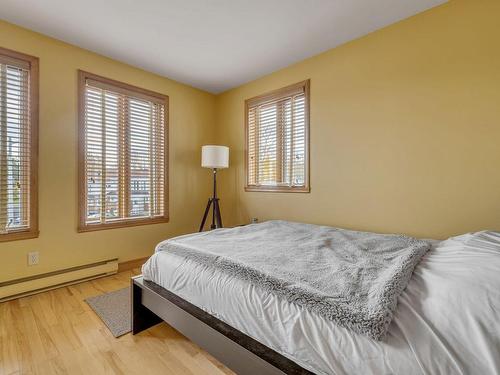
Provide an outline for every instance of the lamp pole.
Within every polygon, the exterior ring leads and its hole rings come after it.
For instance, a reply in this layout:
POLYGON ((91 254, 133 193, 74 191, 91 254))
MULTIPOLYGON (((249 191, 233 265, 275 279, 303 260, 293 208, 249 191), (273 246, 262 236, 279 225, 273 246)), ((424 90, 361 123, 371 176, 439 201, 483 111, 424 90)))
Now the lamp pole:
MULTIPOLYGON (((215 202, 216 200, 218 204, 218 202, 216 190, 217 170, 217 168, 213 168, 213 196, 212 200, 215 202)), ((212 212, 212 220, 211 229, 216 229, 215 221, 216 217, 216 210, 214 205, 214 208, 212 212)))

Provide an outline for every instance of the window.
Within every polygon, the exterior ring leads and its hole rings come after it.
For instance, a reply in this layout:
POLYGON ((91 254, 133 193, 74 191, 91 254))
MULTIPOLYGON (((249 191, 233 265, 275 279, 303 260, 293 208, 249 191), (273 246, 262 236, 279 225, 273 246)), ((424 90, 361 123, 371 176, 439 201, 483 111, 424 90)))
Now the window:
POLYGON ((163 222, 168 221, 167 125, 168 113, 168 97, 142 89, 84 72, 80 71, 79 76, 79 118, 79 208, 80 214, 79 231, 84 231, 163 222))
POLYGON ((250 99, 246 100, 245 104, 246 130, 246 191, 266 191, 309 192, 309 146, 309 80, 250 99))
POLYGON ((38 236, 37 189, 38 119, 38 58, 0 48, 0 241, 34 238, 38 236))

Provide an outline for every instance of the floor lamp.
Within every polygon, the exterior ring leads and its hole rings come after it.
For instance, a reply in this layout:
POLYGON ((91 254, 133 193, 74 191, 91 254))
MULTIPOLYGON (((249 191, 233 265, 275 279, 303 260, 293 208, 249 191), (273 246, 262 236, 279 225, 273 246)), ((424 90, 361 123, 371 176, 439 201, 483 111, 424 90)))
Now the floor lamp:
POLYGON ((203 229, 211 207, 212 207, 212 223, 210 227, 212 229, 221 228, 223 227, 219 203, 219 199, 217 196, 217 169, 228 168, 229 162, 229 148, 225 146, 210 145, 202 146, 202 167, 207 168, 211 168, 213 172, 213 196, 208 201, 201 224, 199 229, 200 233, 203 229))

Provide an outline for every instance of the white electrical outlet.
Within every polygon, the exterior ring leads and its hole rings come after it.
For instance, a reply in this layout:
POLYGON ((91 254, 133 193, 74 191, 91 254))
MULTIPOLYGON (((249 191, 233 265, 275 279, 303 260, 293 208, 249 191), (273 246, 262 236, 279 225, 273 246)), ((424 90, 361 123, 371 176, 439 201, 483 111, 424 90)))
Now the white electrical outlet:
POLYGON ((35 252, 29 252, 28 255, 28 265, 30 266, 37 265, 39 262, 39 252, 37 251, 33 251, 35 252))

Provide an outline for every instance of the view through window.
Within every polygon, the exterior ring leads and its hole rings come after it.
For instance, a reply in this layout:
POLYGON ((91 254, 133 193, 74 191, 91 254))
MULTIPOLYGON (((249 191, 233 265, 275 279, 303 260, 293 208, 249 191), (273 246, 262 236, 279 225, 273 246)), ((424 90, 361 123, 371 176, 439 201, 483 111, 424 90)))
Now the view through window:
POLYGON ((166 146, 168 97, 80 71, 82 89, 80 121, 81 179, 84 201, 80 204, 81 214, 80 230, 100 229, 104 227, 143 224, 167 220, 167 151, 166 146))
POLYGON ((6 240, 37 237, 38 233, 37 224, 36 158, 37 142, 37 94, 38 62, 36 58, 0 48, 0 240, 6 240))
POLYGON ((299 83, 246 101, 246 163, 247 191, 298 191, 305 192, 309 191, 308 162, 308 94, 309 80, 299 83))

